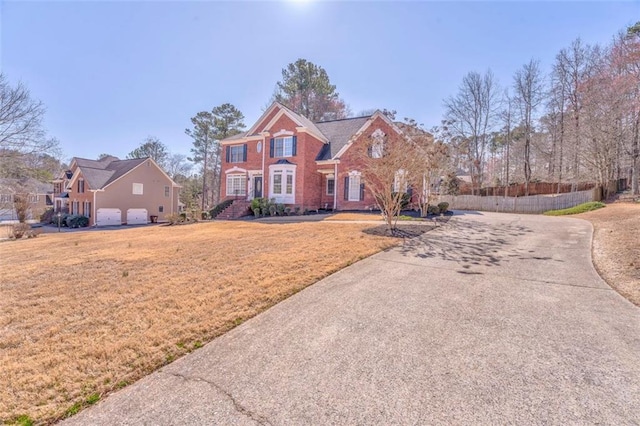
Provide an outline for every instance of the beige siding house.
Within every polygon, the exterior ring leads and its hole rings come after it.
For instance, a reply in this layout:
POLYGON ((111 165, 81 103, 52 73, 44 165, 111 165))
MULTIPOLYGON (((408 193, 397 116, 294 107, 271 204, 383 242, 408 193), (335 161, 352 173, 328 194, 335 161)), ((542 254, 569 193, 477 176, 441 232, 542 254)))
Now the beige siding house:
POLYGON ((163 220, 168 214, 178 213, 179 186, 150 158, 120 160, 114 157, 107 157, 99 161, 79 158, 73 159, 69 170, 62 174, 54 183, 55 199, 55 210, 84 215, 90 218, 90 225, 98 226, 147 223, 156 219, 163 220))

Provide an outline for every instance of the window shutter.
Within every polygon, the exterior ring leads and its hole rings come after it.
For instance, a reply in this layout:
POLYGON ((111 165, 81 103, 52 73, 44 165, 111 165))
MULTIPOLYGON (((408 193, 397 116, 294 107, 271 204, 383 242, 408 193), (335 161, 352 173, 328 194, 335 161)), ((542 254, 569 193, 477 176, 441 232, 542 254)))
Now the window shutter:
POLYGON ((270 157, 273 158, 274 156, 274 138, 271 138, 270 141, 270 157))
POLYGON ((243 147, 243 162, 246 162, 247 160, 247 144, 244 144, 243 147))
POLYGON ((347 176, 345 176, 344 183, 344 200, 347 201, 348 201, 349 197, 349 177, 347 176))
POLYGON ((230 146, 226 146, 226 162, 229 163, 230 161, 230 146))
POLYGON ((407 189, 407 193, 410 200, 411 199, 413 194, 413 189, 410 185, 407 189))
POLYGON ((369 145, 367 149, 367 153, 368 157, 372 158, 373 156, 373 146, 369 145))
POLYGON ((293 136, 292 139, 292 156, 296 156, 297 154, 297 136, 293 136))
POLYGON ((364 199, 364 194, 365 184, 363 183, 361 183, 360 188, 360 201, 363 201, 364 199))

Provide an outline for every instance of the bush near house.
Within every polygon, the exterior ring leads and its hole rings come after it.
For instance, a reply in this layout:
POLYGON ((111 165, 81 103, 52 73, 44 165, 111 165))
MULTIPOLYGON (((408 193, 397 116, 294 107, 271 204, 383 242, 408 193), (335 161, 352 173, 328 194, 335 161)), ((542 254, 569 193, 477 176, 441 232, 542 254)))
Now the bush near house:
POLYGON ((66 226, 70 228, 74 228, 87 227, 89 224, 89 218, 85 216, 81 215, 67 215, 65 218, 64 222, 66 226))

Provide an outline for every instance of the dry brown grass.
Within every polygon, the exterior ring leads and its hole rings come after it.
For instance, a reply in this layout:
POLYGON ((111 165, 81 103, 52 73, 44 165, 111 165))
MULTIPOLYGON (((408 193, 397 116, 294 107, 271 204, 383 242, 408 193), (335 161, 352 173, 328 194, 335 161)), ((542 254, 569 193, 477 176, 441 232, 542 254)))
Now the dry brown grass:
POLYGON ((24 414, 40 422, 49 422, 62 417, 72 404, 80 404, 93 394, 105 394, 135 380, 208 341, 323 277, 356 261, 395 244, 394 240, 362 232, 368 225, 308 223, 277 225, 238 223, 211 223, 172 227, 152 227, 115 231, 48 234, 36 239, 0 243, 2 278, 0 286, 0 420, 8 420, 24 414))
POLYGON ((593 260, 596 267, 601 276, 615 289, 623 296, 640 307, 640 203, 626 202, 609 203, 605 208, 574 216, 591 221, 594 227, 593 260))
POLYGON ((338 213, 334 215, 327 217, 324 221, 382 221, 382 217, 380 213, 376 212, 377 213, 338 213))

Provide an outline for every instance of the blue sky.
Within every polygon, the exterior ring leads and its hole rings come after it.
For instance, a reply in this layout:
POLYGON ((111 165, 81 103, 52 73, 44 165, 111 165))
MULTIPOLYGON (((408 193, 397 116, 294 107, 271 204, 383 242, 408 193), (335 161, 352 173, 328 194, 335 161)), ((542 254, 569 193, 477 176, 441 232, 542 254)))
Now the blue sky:
POLYGON ((325 68, 339 92, 354 113, 373 108, 397 109, 399 117, 413 117, 430 128, 441 120, 443 99, 455 93, 464 73, 492 69, 502 85, 510 85, 514 71, 531 58, 538 58, 546 71, 559 50, 578 37, 589 43, 606 43, 618 31, 640 19, 640 2, 391 2, 289 1, 285 2, 145 1, 0 1, 0 68, 12 84, 21 80, 47 107, 46 126, 50 135, 59 138, 65 157, 95 158, 102 152, 124 157, 149 135, 157 136, 174 152, 188 154, 192 141, 183 133, 196 113, 230 101, 244 113, 248 128, 260 115, 271 97, 283 67, 301 57, 325 68))

